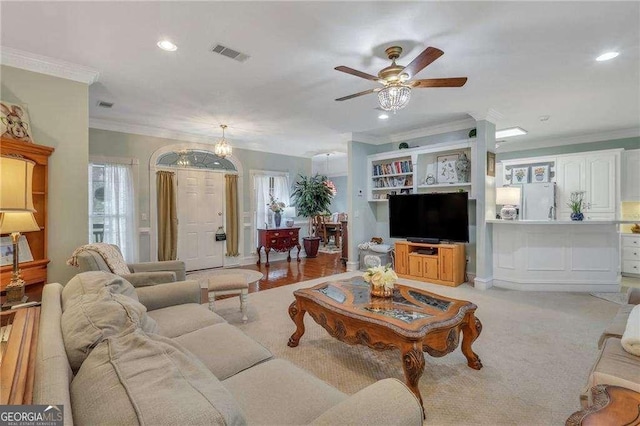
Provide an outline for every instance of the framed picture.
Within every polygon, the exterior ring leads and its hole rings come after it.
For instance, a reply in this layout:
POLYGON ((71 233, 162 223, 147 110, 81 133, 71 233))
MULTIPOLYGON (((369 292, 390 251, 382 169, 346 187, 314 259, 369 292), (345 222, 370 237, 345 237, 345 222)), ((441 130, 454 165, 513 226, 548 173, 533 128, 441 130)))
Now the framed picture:
POLYGON ((512 167, 511 182, 513 184, 520 184, 529 183, 529 167, 512 167))
POLYGON ((437 183, 458 183, 458 178, 456 170, 456 161, 460 155, 457 154, 452 154, 448 155, 442 156, 437 157, 437 183))
MULTIPOLYGON (((0 266, 11 265, 13 262, 13 245, 10 237, 0 237, 0 266)), ((19 262, 22 263, 32 261, 34 260, 27 240, 25 236, 21 235, 18 243, 19 255, 19 262)))
POLYGON ((496 154, 492 152, 487 152, 487 173, 486 171, 487 176, 490 176, 495 177, 496 169, 496 154))
POLYGON ((26 107, 22 105, 9 103, 10 102, 0 101, 0 136, 3 138, 21 141, 24 142, 33 143, 32 130, 28 114, 26 107))
POLYGON ((535 183, 536 182, 549 182, 550 175, 549 170, 549 165, 537 165, 532 167, 532 172, 531 181, 535 183))

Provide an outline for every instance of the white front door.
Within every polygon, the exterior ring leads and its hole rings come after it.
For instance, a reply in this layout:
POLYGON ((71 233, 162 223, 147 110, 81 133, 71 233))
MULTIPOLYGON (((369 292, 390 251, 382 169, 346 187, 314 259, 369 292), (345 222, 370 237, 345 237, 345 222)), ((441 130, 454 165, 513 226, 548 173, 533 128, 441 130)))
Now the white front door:
POLYGON ((178 195, 177 199, 178 227, 178 259, 184 261, 187 271, 218 267, 223 266, 224 246, 224 241, 215 242, 215 234, 219 226, 224 226, 224 193, 223 174, 209 171, 184 169, 178 171, 178 195))

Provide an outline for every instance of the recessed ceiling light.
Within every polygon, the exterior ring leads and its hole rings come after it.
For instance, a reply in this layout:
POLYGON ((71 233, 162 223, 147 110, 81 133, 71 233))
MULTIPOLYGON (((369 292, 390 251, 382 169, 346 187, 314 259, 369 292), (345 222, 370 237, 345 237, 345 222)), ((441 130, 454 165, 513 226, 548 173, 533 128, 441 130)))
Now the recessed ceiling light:
POLYGON ((619 56, 619 52, 610 51, 612 52, 607 52, 602 54, 596 58, 596 61, 605 61, 610 60, 618 56, 619 56))
POLYGON ((495 138, 499 139, 507 137, 511 137, 516 136, 523 135, 527 134, 527 131, 519 127, 512 127, 514 128, 509 128, 496 131, 495 138))
POLYGON ((539 121, 544 122, 548 121, 550 118, 550 116, 548 115, 543 115, 539 117, 539 121))
POLYGON ((175 51, 177 50, 177 46, 175 44, 168 40, 162 40, 157 43, 158 47, 166 51, 175 51))
POLYGON ((382 120, 385 120, 389 118, 389 115, 384 113, 381 114, 377 117, 382 120))

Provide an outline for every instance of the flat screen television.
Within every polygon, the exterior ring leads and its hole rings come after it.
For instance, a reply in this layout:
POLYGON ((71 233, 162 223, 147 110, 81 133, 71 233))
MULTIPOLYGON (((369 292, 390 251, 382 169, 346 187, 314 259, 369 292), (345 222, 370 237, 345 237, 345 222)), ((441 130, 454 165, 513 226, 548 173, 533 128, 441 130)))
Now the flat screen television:
POLYGON ((456 193, 419 194, 403 195, 393 195, 389 197, 389 216, 390 236, 394 238, 404 238, 416 242, 436 242, 436 240, 444 240, 458 242, 469 242, 468 205, 468 193, 464 192, 456 193))

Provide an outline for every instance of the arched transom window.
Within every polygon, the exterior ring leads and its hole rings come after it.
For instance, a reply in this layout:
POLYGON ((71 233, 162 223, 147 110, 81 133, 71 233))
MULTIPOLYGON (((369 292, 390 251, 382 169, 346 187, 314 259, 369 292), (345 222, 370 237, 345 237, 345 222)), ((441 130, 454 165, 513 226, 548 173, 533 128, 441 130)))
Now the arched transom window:
POLYGON ((174 151, 163 154, 159 157, 156 164, 159 166, 183 168, 194 168, 216 170, 220 170, 237 171, 233 163, 227 159, 216 156, 213 152, 195 149, 188 149, 186 150, 174 151))

